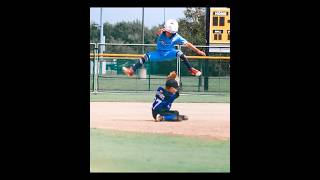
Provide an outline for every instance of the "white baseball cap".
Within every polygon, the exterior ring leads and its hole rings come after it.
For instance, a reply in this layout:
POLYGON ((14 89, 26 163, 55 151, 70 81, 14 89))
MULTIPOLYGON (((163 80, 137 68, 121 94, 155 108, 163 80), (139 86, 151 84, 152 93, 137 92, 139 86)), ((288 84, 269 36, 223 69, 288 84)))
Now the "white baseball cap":
POLYGON ((178 22, 174 19, 168 19, 166 22, 164 28, 165 26, 165 30, 173 34, 177 32, 178 32, 178 22))

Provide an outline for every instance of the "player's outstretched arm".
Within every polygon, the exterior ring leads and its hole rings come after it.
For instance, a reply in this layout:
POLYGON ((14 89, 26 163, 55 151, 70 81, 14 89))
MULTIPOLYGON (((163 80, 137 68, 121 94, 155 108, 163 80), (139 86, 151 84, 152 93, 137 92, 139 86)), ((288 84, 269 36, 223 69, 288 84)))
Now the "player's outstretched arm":
POLYGON ((206 56, 205 52, 201 51, 192 44, 193 43, 188 42, 184 45, 186 45, 186 47, 190 48, 192 50, 197 53, 197 54, 202 56, 206 56))

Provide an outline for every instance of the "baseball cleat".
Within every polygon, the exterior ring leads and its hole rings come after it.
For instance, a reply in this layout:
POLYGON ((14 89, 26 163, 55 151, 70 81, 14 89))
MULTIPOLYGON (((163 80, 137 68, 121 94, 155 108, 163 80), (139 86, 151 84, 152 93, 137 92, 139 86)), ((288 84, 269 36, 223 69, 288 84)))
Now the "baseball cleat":
POLYGON ((178 117, 178 121, 187 120, 188 120, 188 117, 185 115, 179 115, 178 117))
POLYGON ((164 120, 163 116, 162 116, 159 114, 157 114, 155 121, 155 122, 159 122, 164 120))
POLYGON ((188 120, 188 116, 184 115, 180 115, 182 116, 182 120, 188 120))
POLYGON ((192 69, 189 69, 189 72, 194 76, 201 76, 202 73, 200 73, 202 72, 194 68, 190 68, 192 69))
POLYGON ((124 73, 125 74, 130 77, 131 76, 133 76, 134 72, 132 68, 133 67, 128 68, 126 67, 122 67, 122 69, 124 73))

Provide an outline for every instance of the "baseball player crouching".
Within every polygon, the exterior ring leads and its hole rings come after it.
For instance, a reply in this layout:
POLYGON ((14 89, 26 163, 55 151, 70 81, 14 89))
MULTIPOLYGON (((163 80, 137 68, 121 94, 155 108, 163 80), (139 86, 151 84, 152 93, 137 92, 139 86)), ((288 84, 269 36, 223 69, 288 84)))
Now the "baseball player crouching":
POLYGON ((177 121, 188 120, 188 117, 185 115, 180 115, 178 111, 174 110, 170 110, 171 106, 175 99, 179 97, 179 87, 177 81, 175 80, 176 74, 173 70, 169 75, 165 84, 165 88, 161 87, 161 86, 157 89, 153 104, 152 105, 152 113, 153 117, 156 122, 163 121, 177 121))

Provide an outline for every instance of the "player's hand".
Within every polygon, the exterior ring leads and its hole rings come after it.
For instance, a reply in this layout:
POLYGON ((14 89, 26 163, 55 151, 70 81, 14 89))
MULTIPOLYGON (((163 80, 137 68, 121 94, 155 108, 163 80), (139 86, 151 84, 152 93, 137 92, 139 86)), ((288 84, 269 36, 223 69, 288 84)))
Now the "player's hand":
POLYGON ((172 93, 175 94, 177 93, 178 89, 172 88, 172 93))
POLYGON ((198 51, 198 54, 202 56, 206 56, 205 52, 201 51, 198 51))
POLYGON ((164 32, 165 30, 165 28, 161 28, 161 30, 160 28, 156 34, 158 35, 158 36, 164 32))

